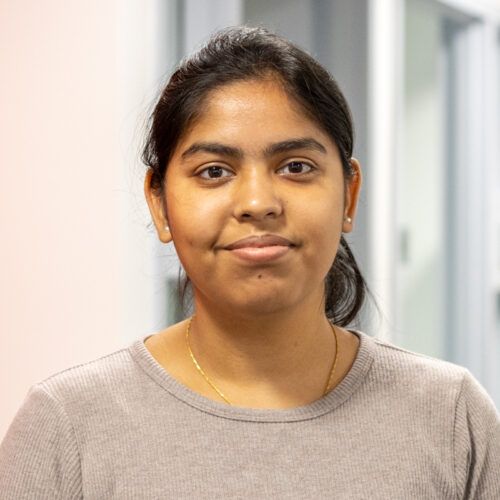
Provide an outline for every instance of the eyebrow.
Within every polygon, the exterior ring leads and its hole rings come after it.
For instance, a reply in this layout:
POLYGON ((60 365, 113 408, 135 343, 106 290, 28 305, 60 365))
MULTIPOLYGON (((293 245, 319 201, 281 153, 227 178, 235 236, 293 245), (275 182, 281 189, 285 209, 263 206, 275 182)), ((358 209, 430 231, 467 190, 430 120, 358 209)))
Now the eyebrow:
MULTIPOLYGON (((280 153, 288 152, 299 149, 305 149, 314 150, 326 154, 327 150, 321 143, 314 139, 306 137, 304 138, 291 139, 271 144, 264 151, 264 157, 270 157, 280 153)), ((244 154, 242 149, 240 148, 214 142, 196 142, 183 152, 181 156, 184 159, 199 152, 205 152, 223 156, 227 156, 239 159, 243 158, 244 154)))
POLYGON ((308 149, 318 151, 325 154, 328 153, 326 149, 321 143, 316 140, 312 138, 300 138, 296 139, 292 139, 275 143, 267 147, 264 153, 266 157, 272 156, 276 154, 292 151, 298 149, 308 149))
POLYGON ((243 152, 241 148, 234 147, 226 145, 220 143, 210 142, 197 142, 193 144, 186 150, 181 155, 183 159, 196 154, 199 152, 203 152, 212 153, 217 155, 228 156, 236 158, 243 158, 243 152))

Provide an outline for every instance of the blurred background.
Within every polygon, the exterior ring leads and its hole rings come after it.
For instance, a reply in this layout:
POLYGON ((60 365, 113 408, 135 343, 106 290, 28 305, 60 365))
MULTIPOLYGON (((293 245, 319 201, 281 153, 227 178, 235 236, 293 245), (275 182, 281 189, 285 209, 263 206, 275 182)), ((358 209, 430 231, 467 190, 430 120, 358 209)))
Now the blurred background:
POLYGON ((353 233, 345 235, 382 311, 382 321, 367 307, 355 327, 405 348, 466 366, 500 405, 500 0, 44 0, 0 0, 0 173, 0 399, 0 440, 31 385, 63 369, 107 354, 182 318, 176 292, 179 264, 171 245, 162 245, 148 226, 150 219, 143 193, 144 166, 139 162, 146 121, 161 90, 178 61, 205 40, 215 29, 246 22, 268 26, 307 50, 332 72, 350 103, 357 131, 355 152, 363 171, 363 184, 353 233))

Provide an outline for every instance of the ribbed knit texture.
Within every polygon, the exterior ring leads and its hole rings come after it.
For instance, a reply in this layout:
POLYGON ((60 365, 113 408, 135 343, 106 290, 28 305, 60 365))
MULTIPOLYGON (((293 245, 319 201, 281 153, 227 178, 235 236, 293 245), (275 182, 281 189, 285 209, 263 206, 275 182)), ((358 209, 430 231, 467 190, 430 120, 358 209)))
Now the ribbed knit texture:
POLYGON ((1 500, 88 499, 323 499, 500 499, 500 417, 487 393, 465 368, 409 352, 355 331, 360 338, 360 350, 348 375, 332 392, 311 404, 293 409, 271 410, 242 408, 220 403, 195 393, 170 376, 151 355, 140 338, 131 346, 94 361, 71 368, 32 386, 0 446, 0 496, 1 500))

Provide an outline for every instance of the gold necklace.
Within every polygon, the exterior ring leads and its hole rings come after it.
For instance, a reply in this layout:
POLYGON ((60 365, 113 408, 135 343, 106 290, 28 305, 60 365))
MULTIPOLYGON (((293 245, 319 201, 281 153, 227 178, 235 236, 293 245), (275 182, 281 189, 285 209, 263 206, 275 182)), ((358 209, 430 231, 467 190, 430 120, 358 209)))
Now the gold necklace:
MULTIPOLYGON (((190 346, 189 339, 189 333, 192 320, 194 318, 194 314, 190 319, 186 331, 186 341, 188 350, 194 364, 197 369, 207 382, 219 395, 227 404, 232 405, 232 404, 222 392, 212 383, 208 377, 204 372, 200 366, 195 358, 190 346)), ((334 326, 329 322, 329 324, 332 329, 334 335, 335 341, 335 356, 333 364, 326 387, 323 396, 325 396, 330 390, 338 358, 338 343, 337 334, 334 326)))

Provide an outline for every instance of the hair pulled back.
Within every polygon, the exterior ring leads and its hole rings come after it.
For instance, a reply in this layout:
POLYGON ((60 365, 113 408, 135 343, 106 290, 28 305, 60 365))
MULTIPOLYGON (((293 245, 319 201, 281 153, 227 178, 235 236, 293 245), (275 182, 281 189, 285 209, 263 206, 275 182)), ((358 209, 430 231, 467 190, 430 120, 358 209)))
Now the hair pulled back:
MULTIPOLYGON (((153 111, 143 153, 143 162, 154 171, 150 182, 152 190, 165 201, 164 184, 166 169, 172 154, 181 137, 196 120, 208 93, 224 85, 239 81, 271 77, 277 80, 288 94, 331 138, 338 148, 344 175, 344 200, 348 181, 352 179, 354 173, 350 161, 353 149, 354 132, 349 107, 336 82, 322 66, 310 56, 287 40, 260 27, 243 26, 223 29, 215 33, 202 48, 182 61, 170 79, 153 111)), ((355 319, 363 304, 368 288, 345 238, 341 236, 339 247, 333 263, 325 279, 325 313, 330 320, 341 326, 347 326, 355 319)), ((190 281, 187 275, 179 288, 182 304, 190 281)))

